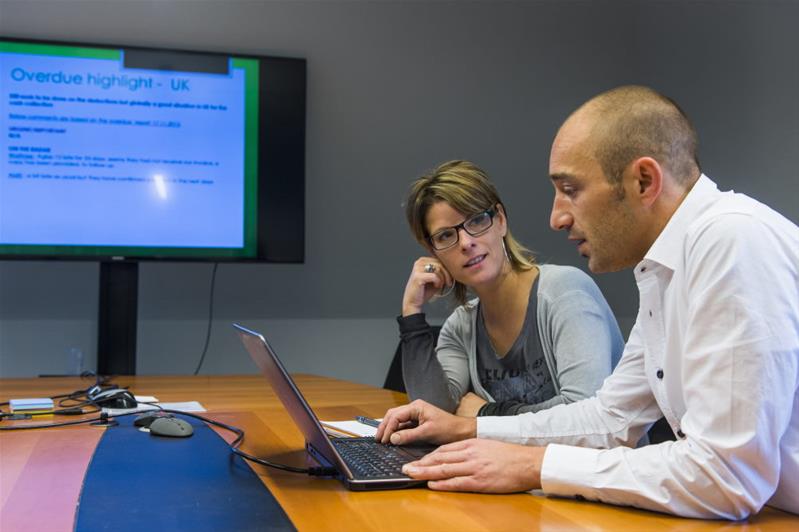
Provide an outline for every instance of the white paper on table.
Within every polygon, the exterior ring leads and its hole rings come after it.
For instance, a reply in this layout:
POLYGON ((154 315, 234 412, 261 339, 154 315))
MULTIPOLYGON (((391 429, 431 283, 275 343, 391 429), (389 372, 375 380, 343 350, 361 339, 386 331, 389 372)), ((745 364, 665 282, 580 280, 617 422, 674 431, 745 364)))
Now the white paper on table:
POLYGON ((344 421, 320 421, 323 427, 329 427, 335 430, 344 432, 353 436, 368 437, 375 437, 378 428, 364 424, 356 420, 346 420, 344 421))
POLYGON ((146 404, 141 404, 135 408, 126 409, 112 408, 103 408, 102 411, 110 416, 120 415, 130 413, 140 412, 163 409, 183 411, 184 412, 206 412, 206 410, 198 401, 189 401, 185 402, 156 403, 156 405, 146 404))
POLYGON ((154 396, 146 396, 134 395, 134 397, 138 403, 153 403, 158 402, 158 399, 154 396))

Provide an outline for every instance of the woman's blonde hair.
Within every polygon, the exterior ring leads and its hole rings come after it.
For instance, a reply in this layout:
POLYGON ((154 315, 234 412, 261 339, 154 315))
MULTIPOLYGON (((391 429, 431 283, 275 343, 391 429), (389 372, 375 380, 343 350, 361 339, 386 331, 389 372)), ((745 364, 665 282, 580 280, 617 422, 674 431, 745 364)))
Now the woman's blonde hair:
MULTIPOLYGON (((507 221, 507 212, 495 188, 484 171, 473 163, 462 160, 454 160, 442 164, 427 174, 420 177, 412 183, 405 206, 406 217, 410 228, 417 241, 429 250, 432 250, 426 225, 426 215, 433 204, 443 201, 465 216, 469 216, 502 205, 507 221)), ((532 252, 520 244, 512 235, 509 226, 503 239, 507 257, 513 271, 523 271, 531 269, 536 264, 532 252)), ((454 296, 459 305, 467 302, 467 287, 461 283, 455 282, 454 296)))

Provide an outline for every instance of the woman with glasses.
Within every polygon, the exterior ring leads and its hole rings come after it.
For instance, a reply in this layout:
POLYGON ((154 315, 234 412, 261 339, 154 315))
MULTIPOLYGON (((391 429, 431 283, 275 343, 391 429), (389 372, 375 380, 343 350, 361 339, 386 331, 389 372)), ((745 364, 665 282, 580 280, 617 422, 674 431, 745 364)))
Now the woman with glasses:
POLYGON ((421 398, 445 410, 462 415, 512 415, 539 410, 593 396, 621 354, 623 342, 616 320, 596 284, 584 273, 574 267, 536 264, 530 252, 515 240, 509 231, 507 213, 493 185, 482 170, 468 161, 451 161, 413 182, 406 205, 406 217, 414 235, 430 254, 415 261, 403 295, 400 324, 403 376, 410 399, 421 398), (434 297, 452 294, 459 305, 443 325, 438 338, 422 312, 425 303, 434 297))

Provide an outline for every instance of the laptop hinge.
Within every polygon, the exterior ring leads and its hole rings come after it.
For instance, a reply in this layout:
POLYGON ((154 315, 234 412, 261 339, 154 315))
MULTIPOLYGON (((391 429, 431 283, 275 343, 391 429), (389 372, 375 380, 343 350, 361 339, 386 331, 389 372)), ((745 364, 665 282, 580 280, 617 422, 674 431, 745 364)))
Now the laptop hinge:
POLYGON ((315 448, 310 442, 306 442, 306 452, 312 456, 317 462, 320 466, 334 468, 338 470, 337 466, 329 461, 322 453, 318 452, 315 448))

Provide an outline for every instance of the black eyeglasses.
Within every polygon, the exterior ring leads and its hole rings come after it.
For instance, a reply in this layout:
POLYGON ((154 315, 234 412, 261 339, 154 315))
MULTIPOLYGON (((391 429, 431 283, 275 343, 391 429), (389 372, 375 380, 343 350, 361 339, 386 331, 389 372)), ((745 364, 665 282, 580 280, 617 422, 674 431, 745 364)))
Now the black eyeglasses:
POLYGON ((496 210, 493 207, 468 218, 463 222, 455 226, 443 228, 431 235, 428 239, 434 249, 441 251, 449 248, 457 244, 459 240, 459 229, 462 229, 472 236, 478 236, 486 232, 493 224, 493 219, 496 214, 496 210))

